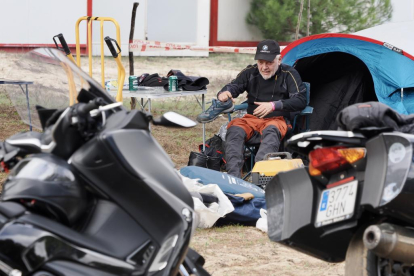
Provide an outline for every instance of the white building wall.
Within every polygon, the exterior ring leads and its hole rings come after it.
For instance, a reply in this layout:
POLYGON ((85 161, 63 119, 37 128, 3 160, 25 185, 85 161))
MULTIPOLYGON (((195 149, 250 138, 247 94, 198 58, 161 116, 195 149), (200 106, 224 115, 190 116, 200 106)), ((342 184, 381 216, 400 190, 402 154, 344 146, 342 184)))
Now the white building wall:
MULTIPOLYGON (((76 44, 75 26, 78 19, 87 15, 87 0, 73 0, 69 2, 61 0, 0 0, 0 44, 53 44, 53 36, 62 32, 68 44, 76 44)), ((157 40, 163 42, 188 43, 200 46, 208 46, 209 36, 210 0, 140 0, 136 14, 134 39, 145 39, 147 33, 148 40, 157 40)), ((93 0, 92 16, 113 17, 120 25, 122 55, 128 55, 128 46, 133 3, 138 0, 124 0, 120 1, 106 0, 93 0)), ((138 55, 207 56, 209 52, 180 51, 159 52, 150 51, 134 54, 138 55)), ((93 55, 100 55, 100 21, 94 21, 92 31, 93 55)), ((116 37, 116 28, 112 22, 104 22, 104 36, 116 37)), ((86 29, 87 23, 83 20, 80 24, 80 43, 85 44, 87 35, 86 29)), ((110 55, 105 44, 105 55, 110 55)))
MULTIPOLYGON (((120 27, 121 45, 122 55, 127 57, 128 53, 129 38, 133 3, 138 1, 131 0, 114 1, 112 0, 93 0, 92 15, 95 17, 109 17, 115 19, 118 23, 120 27)), ((134 39, 145 39, 145 33, 146 7, 146 1, 139 1, 139 5, 136 11, 135 27, 134 32, 134 39)), ((100 55, 101 46, 100 21, 94 21, 92 31, 93 55, 100 55)), ((115 24, 108 21, 104 23, 104 33, 103 37, 109 36, 115 40, 117 37, 115 24)), ((111 55, 104 41, 105 56, 109 56, 111 55)), ((86 25, 86 20, 82 24, 86 25)))
POLYGON ((396 22, 409 21, 414 20, 414 0, 391 0, 391 5, 392 3, 393 9, 392 17, 390 21, 391 22, 396 22))
MULTIPOLYGON (((137 9, 135 24, 134 39, 145 39, 163 42, 191 44, 201 46, 208 46, 209 36, 209 20, 210 0, 180 0, 176 1, 166 0, 141 0, 137 9)), ((132 8, 133 4, 137 0, 126 0, 118 1, 115 6, 113 0, 93 0, 93 16, 97 16, 112 17, 119 23, 121 31, 121 43, 122 55, 128 55, 128 46, 131 23, 132 8)), ((178 51, 156 51, 134 52, 134 55, 151 56, 208 56, 208 52, 197 52, 185 50, 178 51)), ((100 26, 99 22, 94 22, 93 29, 93 55, 100 55, 100 26)), ((106 22, 104 26, 104 37, 109 36, 116 39, 116 28, 112 22, 106 22)), ((109 51, 105 45, 105 55, 110 55, 109 51)))
MULTIPOLYGON (((71 0, 70 2, 59 0, 0 0, 0 44, 53 44, 53 36, 62 32, 68 44, 76 44, 75 27, 76 20, 80 17, 86 15, 87 9, 87 4, 86 0, 71 0)), ((80 43, 86 43, 86 35, 80 38, 80 43)))
POLYGON ((263 37, 260 31, 257 27, 250 25, 246 23, 246 17, 250 10, 250 4, 251 0, 219 0, 218 5, 218 41, 259 41, 263 39, 263 37))

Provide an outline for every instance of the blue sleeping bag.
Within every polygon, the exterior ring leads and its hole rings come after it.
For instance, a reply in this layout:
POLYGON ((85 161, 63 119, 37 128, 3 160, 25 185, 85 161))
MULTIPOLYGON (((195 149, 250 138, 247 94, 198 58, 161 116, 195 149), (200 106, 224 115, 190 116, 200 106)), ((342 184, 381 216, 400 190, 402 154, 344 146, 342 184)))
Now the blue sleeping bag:
POLYGON ((217 184, 221 189, 224 193, 235 194, 249 193, 253 194, 255 198, 265 198, 265 191, 259 187, 251 183, 245 181, 239 178, 223 173, 213 170, 201 167, 195 166, 188 166, 180 169, 180 173, 184 176, 193 179, 200 179, 199 182, 205 185, 210 184, 217 184))
POLYGON ((250 200, 244 200, 244 198, 236 196, 226 193, 227 198, 229 199, 234 207, 234 211, 225 215, 225 217, 221 218, 216 222, 215 226, 221 226, 231 224, 238 224, 251 226, 255 226, 259 218, 261 218, 260 209, 266 209, 266 203, 265 198, 254 198, 250 200))

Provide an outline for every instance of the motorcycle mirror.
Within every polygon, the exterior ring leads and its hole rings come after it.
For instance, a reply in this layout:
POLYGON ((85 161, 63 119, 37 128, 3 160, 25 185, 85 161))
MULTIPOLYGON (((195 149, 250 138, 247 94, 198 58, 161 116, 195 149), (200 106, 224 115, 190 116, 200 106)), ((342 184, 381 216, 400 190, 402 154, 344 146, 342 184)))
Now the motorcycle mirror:
POLYGON ((197 123, 193 121, 186 117, 174 112, 167 112, 158 119, 153 119, 153 124, 156 125, 160 125, 168 127, 183 127, 187 128, 194 127, 197 123))

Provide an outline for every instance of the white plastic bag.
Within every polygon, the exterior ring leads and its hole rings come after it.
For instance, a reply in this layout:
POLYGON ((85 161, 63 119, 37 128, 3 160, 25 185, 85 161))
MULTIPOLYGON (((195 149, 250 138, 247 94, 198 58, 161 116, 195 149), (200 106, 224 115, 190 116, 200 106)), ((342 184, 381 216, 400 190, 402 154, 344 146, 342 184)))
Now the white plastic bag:
POLYGON ((256 223, 256 228, 257 228, 262 231, 266 233, 268 232, 267 215, 267 210, 263 209, 260 209, 260 214, 261 216, 256 223))
POLYGON ((218 203, 212 203, 207 206, 197 197, 193 197, 194 205, 195 210, 198 216, 198 222, 197 227, 202 228, 208 228, 212 227, 219 218, 223 217, 227 214, 234 211, 234 207, 230 201, 225 195, 218 185, 214 184, 203 185, 197 182, 197 179, 192 179, 185 177, 181 175, 185 186, 191 192, 196 192, 213 195, 218 198, 218 203))

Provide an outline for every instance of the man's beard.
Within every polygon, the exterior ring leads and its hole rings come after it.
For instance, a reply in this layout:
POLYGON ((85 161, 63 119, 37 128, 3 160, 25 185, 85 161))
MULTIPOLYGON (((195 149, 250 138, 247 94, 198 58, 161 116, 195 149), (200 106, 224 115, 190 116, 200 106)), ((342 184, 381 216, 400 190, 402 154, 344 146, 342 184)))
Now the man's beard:
POLYGON ((268 80, 269 79, 274 75, 275 75, 276 72, 278 68, 275 68, 274 71, 270 71, 272 72, 268 75, 267 76, 263 75, 261 71, 259 71, 260 75, 262 76, 264 80, 268 80))
POLYGON ((273 75, 264 76, 260 71, 260 74, 264 80, 267 80, 271 78, 272 76, 273 75))

